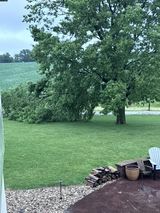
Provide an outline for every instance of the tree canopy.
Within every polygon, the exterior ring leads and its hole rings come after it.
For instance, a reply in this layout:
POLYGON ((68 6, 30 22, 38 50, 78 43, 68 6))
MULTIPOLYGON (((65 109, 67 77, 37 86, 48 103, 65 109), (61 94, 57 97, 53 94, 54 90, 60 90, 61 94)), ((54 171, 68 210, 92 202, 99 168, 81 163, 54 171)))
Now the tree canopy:
POLYGON ((22 49, 19 53, 15 54, 13 57, 9 54, 11 53, 6 52, 8 53, 2 54, 0 56, 0 63, 5 63, 20 62, 33 62, 34 60, 32 55, 32 51, 28 49, 22 49))
POLYGON ((30 62, 34 61, 32 54, 32 51, 28 49, 23 49, 18 53, 20 54, 15 54, 14 59, 15 62, 30 62))
MULTIPOLYGON (((104 112, 113 111, 117 118, 117 124, 123 124, 126 122, 125 117, 125 106, 129 104, 150 98, 154 100, 159 98, 160 84, 160 64, 159 60, 160 46, 160 0, 104 0, 60 0, 56 1, 52 0, 38 0, 27 0, 29 4, 26 7, 28 14, 23 18, 28 24, 33 37, 36 44, 34 48, 34 57, 40 65, 40 72, 44 75, 47 82, 41 90, 41 96, 46 100, 49 105, 53 104, 52 99, 57 106, 67 114, 69 120, 78 120, 86 114, 88 119, 92 117, 94 107, 100 103, 104 108, 104 112)), ((36 92, 33 88, 32 93, 36 92)))
POLYGON ((1 54, 0 57, 0 63, 9 63, 13 62, 13 58, 8 52, 4 54, 1 54))

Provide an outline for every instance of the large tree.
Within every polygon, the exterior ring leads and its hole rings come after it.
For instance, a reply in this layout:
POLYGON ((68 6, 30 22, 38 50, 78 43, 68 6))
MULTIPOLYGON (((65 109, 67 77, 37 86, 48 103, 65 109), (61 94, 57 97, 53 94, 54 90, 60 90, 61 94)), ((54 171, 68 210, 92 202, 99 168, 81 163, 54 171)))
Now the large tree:
MULTIPOLYGON (((62 0, 55 1, 53 0, 27 0, 29 5, 25 6, 29 13, 25 16, 25 21, 28 22, 33 37, 36 42, 34 50, 35 57, 41 65, 41 71, 47 78, 49 82, 50 88, 57 88, 56 92, 60 93, 66 91, 64 101, 71 100, 67 97, 73 96, 83 87, 85 91, 91 93, 92 106, 91 111, 98 102, 102 104, 106 112, 112 110, 117 117, 116 124, 122 124, 126 123, 125 114, 125 106, 130 103, 139 101, 147 97, 153 99, 157 96, 157 91, 159 91, 160 67, 159 61, 160 43, 160 0, 62 0), (152 82, 151 87, 152 93, 148 93, 147 81, 152 77, 152 82)), ((75 99, 83 98, 83 95, 77 95, 75 99)))
POLYGON ((14 60, 16 61, 14 62, 30 62, 34 61, 33 57, 32 56, 32 51, 28 49, 24 49, 20 51, 19 54, 15 54, 14 60))
POLYGON ((0 55, 0 63, 12 63, 13 62, 13 58, 7 51, 7 53, 0 55))

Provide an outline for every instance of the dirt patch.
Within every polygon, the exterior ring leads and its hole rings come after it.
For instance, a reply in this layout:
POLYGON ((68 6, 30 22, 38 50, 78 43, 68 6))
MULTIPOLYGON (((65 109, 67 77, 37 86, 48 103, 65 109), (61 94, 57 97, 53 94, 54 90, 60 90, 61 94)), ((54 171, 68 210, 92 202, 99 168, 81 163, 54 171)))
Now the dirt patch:
POLYGON ((121 179, 117 181, 105 186, 101 189, 94 192, 90 194, 70 207, 65 213, 156 213, 160 213, 160 181, 159 179, 155 181, 151 179, 145 179, 143 184, 141 180, 135 181, 129 181, 125 179, 121 179))

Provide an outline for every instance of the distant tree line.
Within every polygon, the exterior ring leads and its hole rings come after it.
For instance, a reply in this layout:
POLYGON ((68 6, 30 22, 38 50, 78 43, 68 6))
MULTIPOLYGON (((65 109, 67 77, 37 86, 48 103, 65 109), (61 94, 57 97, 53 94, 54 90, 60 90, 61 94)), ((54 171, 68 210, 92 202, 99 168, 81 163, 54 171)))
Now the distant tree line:
POLYGON ((6 63, 21 62, 30 62, 34 61, 32 54, 32 51, 28 49, 24 49, 20 51, 19 54, 16 54, 12 57, 8 52, 4 54, 1 54, 0 57, 0 63, 6 63))

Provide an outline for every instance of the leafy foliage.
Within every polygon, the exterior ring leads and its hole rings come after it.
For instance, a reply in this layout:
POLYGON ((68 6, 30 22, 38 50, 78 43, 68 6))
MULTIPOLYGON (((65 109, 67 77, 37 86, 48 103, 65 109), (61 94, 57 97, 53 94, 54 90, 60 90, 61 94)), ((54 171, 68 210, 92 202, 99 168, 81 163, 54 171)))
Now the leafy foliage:
POLYGON ((19 54, 15 54, 14 58, 14 62, 33 62, 34 60, 32 55, 32 51, 28 49, 24 49, 20 51, 19 54))
MULTIPOLYGON (((74 84, 73 79, 77 78, 84 83, 83 87, 87 90, 93 90, 95 93, 95 102, 101 102, 105 107, 105 111, 112 110, 124 118, 121 123, 125 123, 125 115, 120 115, 125 106, 134 102, 151 99, 154 100, 158 98, 160 74, 159 70, 160 66, 158 58, 159 56, 160 30, 159 26, 160 16, 160 4, 158 0, 138 0, 134 1, 102 0, 89 0, 79 1, 75 0, 45 1, 28 1, 26 8, 29 14, 25 16, 25 21, 29 23, 30 28, 33 37, 37 44, 34 50, 36 60, 41 64, 41 71, 47 78, 51 78, 64 89, 68 91, 68 99, 71 94, 69 87, 74 84), (71 84, 65 85, 66 75, 70 80, 71 84)), ((82 89, 80 84, 76 84, 76 89, 82 89)))
POLYGON ((28 14, 23 18, 28 24, 36 44, 34 50, 34 56, 40 65, 40 73, 44 75, 46 79, 46 85, 42 90, 47 107, 57 106, 66 120, 75 120, 84 119, 85 112, 89 119, 93 113, 93 109, 98 103, 102 103, 106 111, 113 110, 117 116, 117 124, 125 124, 125 105, 144 100, 150 99, 154 100, 159 98, 158 92, 160 88, 160 64, 159 60, 160 52, 160 24, 160 4, 159 0, 139 0, 133 1, 129 0, 85 0, 81 1, 75 0, 62 0, 56 1, 38 0, 28 0, 28 4, 26 7, 28 14), (152 78, 152 83, 148 83, 152 78))
POLYGON ((28 49, 24 49, 20 51, 19 54, 15 54, 13 58, 8 52, 4 54, 0 55, 0 63, 5 63, 20 62, 32 62, 34 61, 32 53, 32 51, 28 49))
POLYGON ((126 100, 126 95, 125 93, 126 89, 126 85, 125 85, 121 82, 115 82, 109 81, 105 89, 103 90, 102 95, 102 104, 104 108, 103 112, 106 113, 111 112, 109 111, 113 110, 115 114, 116 115, 119 108, 123 108, 125 106, 126 100))
POLYGON ((0 55, 0 63, 9 63, 13 62, 13 58, 7 51, 7 53, 0 55))
MULTIPOLYGON (((52 84, 52 82, 49 82, 44 78, 36 83, 29 83, 25 86, 20 86, 16 88, 2 93, 2 98, 5 116, 12 120, 22 121, 32 123, 37 123, 47 121, 67 121, 88 120, 93 117, 93 111, 95 107, 95 94, 92 90, 86 91, 83 86, 75 91, 75 85, 70 86, 70 91, 65 90, 64 92, 62 89, 65 85, 64 85, 64 81, 62 81, 62 85, 58 83, 56 90, 52 84)), ((65 83, 66 84, 69 82, 67 80, 65 83)), ((73 82, 77 83, 76 81, 73 82)))

